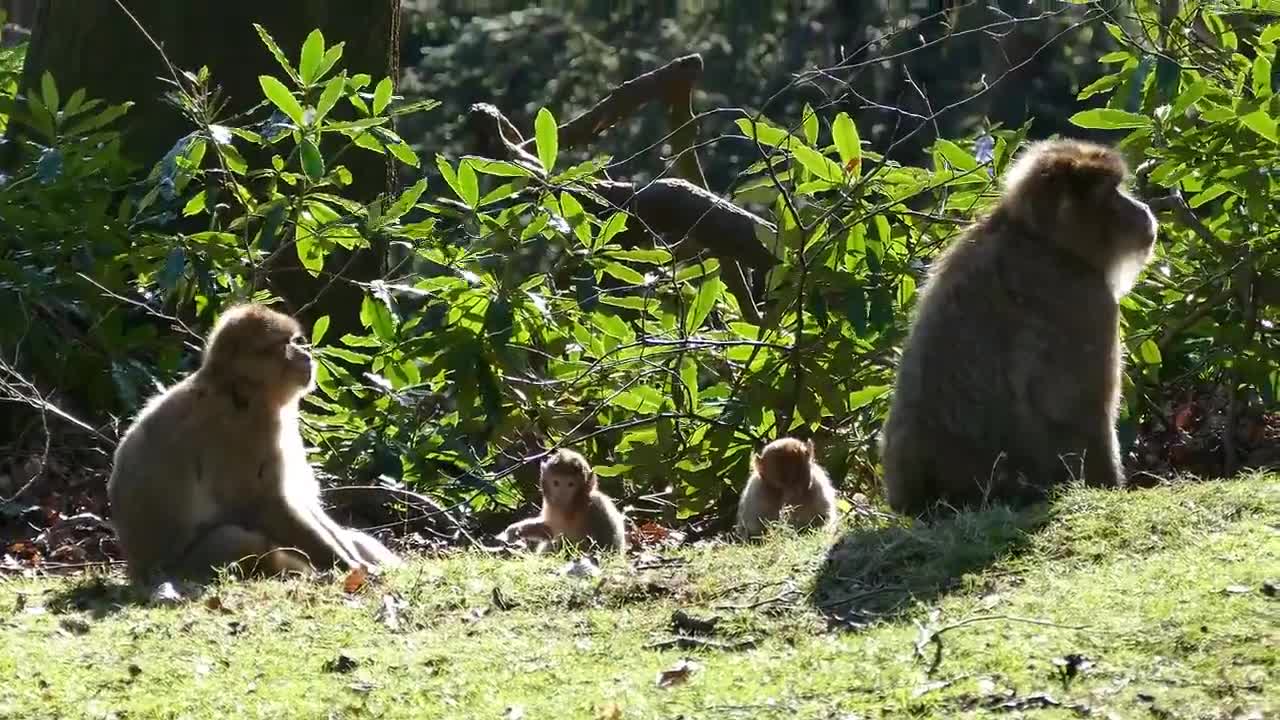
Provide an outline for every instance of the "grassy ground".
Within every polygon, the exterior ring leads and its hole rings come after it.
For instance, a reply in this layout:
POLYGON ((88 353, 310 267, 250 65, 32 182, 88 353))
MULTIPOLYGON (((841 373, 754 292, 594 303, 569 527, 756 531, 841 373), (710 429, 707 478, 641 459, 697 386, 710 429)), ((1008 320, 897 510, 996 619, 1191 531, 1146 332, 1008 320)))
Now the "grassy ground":
POLYGON ((713 544, 605 565, 599 578, 562 576, 563 558, 497 558, 471 553, 414 561, 408 568, 348 595, 333 579, 229 583, 212 586, 199 599, 172 607, 149 607, 135 600, 118 578, 0 579, 0 718, 286 717, 291 718, 773 718, 968 717, 1265 718, 1280 714, 1280 602, 1269 583, 1280 581, 1280 477, 1255 477, 1134 492, 1072 491, 1048 508, 1019 514, 997 509, 915 528, 869 512, 847 518, 836 546, 823 537, 776 534, 760 546, 713 544), (674 611, 721 620, 695 647, 671 643, 674 611))

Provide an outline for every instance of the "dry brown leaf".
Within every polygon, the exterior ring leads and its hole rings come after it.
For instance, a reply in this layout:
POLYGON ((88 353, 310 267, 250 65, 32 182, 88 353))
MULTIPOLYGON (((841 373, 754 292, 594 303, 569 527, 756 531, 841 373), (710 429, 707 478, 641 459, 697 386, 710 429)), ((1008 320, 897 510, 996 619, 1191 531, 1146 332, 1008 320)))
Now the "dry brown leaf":
POLYGON ((353 594, 359 591, 366 585, 368 578, 368 574, 365 568, 358 567, 349 572, 343 582, 343 591, 348 594, 353 594))
POLYGON ((692 674, 701 669, 701 665, 694 661, 686 659, 682 659, 670 668, 659 673, 657 684, 659 688, 668 688, 682 684, 688 681, 692 674))

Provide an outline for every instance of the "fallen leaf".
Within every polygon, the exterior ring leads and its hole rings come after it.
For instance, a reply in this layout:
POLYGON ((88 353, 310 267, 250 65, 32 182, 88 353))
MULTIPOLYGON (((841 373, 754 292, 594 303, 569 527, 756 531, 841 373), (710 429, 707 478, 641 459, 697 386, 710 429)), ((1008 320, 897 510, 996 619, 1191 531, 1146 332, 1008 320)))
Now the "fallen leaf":
POLYGON ((1246 594, 1252 592, 1252 588, 1250 586, 1234 584, 1226 586, 1222 591, 1226 594, 1246 594))
POLYGON ((702 665, 694 661, 686 659, 682 659, 670 668, 659 673, 657 680, 657 686, 661 688, 669 688, 687 682, 692 674, 700 670, 702 665))
POLYGON ((365 568, 361 567, 357 567, 349 572, 343 582, 343 591, 347 594, 353 594, 359 591, 366 585, 368 578, 368 574, 365 568))

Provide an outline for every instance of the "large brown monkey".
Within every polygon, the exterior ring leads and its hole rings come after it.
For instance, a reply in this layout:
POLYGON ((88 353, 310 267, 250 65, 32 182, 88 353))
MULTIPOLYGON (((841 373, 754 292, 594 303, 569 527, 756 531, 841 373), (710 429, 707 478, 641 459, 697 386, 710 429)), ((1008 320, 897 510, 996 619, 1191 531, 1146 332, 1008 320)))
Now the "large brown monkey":
POLYGON ((340 526, 324 512, 298 427, 299 401, 313 387, 313 366, 297 321, 261 305, 241 305, 224 312, 208 340, 200 369, 147 404, 119 444, 108 488, 110 505, 131 578, 140 583, 170 578, 208 578, 217 567, 233 564, 244 574, 269 574, 331 567, 336 563, 350 569, 397 565, 399 560, 371 536, 340 526))
POLYGON ((1091 486, 1114 486, 1124 481, 1115 426, 1121 379, 1118 303, 1151 255, 1158 226, 1150 210, 1121 187, 1128 171, 1121 157, 1109 148, 1072 139, 1033 143, 1008 172, 999 204, 939 257, 923 290, 900 362, 890 411, 880 438, 887 502, 897 511, 916 515, 941 501, 956 507, 996 500, 1020 502, 1039 500, 1053 484, 1080 477, 1091 486))
POLYGON ((798 529, 820 528, 831 529, 837 520, 835 491, 825 470, 814 460, 814 443, 793 438, 782 438, 767 445, 759 454, 752 457, 752 470, 739 501, 737 514, 736 531, 741 538, 753 538, 762 534, 767 523, 783 521, 785 512, 785 522, 798 529))
POLYGON ((507 541, 522 539, 533 541, 538 550, 558 548, 566 542, 585 543, 621 553, 626 549, 624 518, 610 498, 599 490, 597 477, 587 460, 577 452, 563 448, 557 450, 545 459, 541 467, 540 483, 543 496, 542 512, 539 516, 511 524, 500 536, 507 541))

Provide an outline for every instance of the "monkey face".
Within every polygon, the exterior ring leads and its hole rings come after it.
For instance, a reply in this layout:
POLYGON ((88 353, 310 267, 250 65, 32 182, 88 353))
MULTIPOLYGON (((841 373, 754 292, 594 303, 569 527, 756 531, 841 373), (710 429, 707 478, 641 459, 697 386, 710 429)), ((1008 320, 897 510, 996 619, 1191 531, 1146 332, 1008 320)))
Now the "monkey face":
POLYGON ((590 481, 579 472, 568 472, 558 469, 545 469, 541 478, 541 487, 543 495, 546 501, 556 507, 567 508, 581 505, 592 489, 590 481))
POLYGON ((210 337, 202 368, 233 383, 246 383, 268 393, 272 402, 290 402, 301 392, 310 391, 314 381, 312 359, 299 324, 288 316, 259 305, 245 305, 227 311, 210 337))

